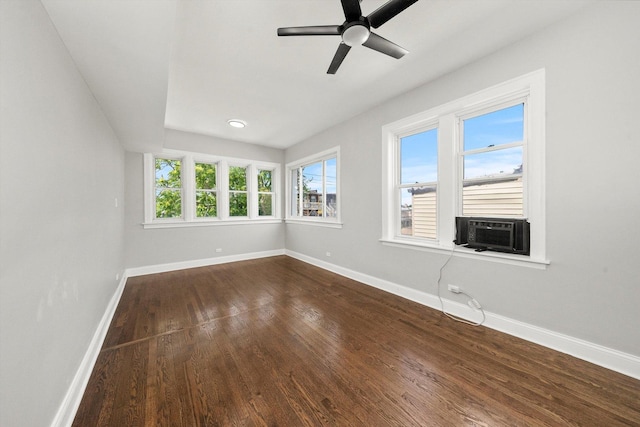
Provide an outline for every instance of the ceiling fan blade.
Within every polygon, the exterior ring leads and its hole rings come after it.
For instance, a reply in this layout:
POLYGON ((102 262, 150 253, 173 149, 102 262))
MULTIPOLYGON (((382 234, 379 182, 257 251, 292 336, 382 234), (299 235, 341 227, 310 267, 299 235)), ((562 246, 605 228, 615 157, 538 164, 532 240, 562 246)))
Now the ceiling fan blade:
POLYGON ((341 35, 341 25, 324 25, 322 26, 312 26, 292 27, 288 27, 278 28, 277 32, 278 36, 296 36, 319 35, 341 35))
POLYGON ((362 45, 369 48, 398 59, 405 55, 408 51, 403 48, 384 38, 374 33, 370 33, 369 38, 362 45))
POLYGON ((360 6, 360 0, 341 0, 346 20, 349 22, 358 20, 362 14, 360 6))
POLYGON ((379 27, 400 13, 419 0, 390 0, 370 14, 369 14, 367 18, 370 24, 374 29, 379 27))
POLYGON ((342 42, 341 42, 336 52, 328 70, 326 74, 335 74, 338 69, 349 51, 350 51, 351 47, 342 42))

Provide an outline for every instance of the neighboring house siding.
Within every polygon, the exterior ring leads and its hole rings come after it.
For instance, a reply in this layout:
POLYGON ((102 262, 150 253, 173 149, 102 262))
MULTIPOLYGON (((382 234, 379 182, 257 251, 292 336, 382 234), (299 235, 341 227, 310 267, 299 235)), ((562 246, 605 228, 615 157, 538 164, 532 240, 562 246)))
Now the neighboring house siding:
POLYGON ((412 198, 413 210, 413 218, 412 222, 413 228, 413 235, 417 237, 430 238, 436 239, 436 212, 437 214, 436 203, 437 199, 436 192, 428 192, 430 193, 418 194, 414 194, 412 198))
POLYGON ((514 180, 485 184, 464 186, 463 191, 463 204, 464 208, 463 215, 468 216, 481 217, 485 216, 490 217, 523 217, 523 194, 522 177, 514 180))

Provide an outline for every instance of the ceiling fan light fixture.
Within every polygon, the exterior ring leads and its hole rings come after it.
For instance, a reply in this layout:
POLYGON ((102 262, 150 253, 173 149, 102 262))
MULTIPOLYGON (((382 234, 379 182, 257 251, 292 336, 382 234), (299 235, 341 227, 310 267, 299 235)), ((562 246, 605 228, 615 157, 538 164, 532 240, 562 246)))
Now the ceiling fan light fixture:
POLYGON ((370 30, 365 25, 361 24, 356 24, 350 26, 344 30, 342 34, 342 38, 344 43, 349 46, 357 46, 361 45, 366 42, 370 34, 370 30))
POLYGON ((237 119, 231 119, 226 122, 229 124, 229 125, 235 128, 243 128, 247 126, 247 124, 245 121, 237 119))

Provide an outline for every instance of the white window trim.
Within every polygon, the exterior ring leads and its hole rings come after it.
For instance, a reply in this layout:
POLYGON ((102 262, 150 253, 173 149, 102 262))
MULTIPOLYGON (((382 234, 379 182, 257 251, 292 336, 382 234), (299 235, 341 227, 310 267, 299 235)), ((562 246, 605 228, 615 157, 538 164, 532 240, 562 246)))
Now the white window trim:
POLYGON ((341 198, 340 147, 336 146, 327 150, 302 158, 286 164, 286 185, 286 194, 285 196, 286 204, 285 223, 302 224, 334 228, 342 228, 341 215, 341 206, 342 208, 341 198), (326 160, 335 157, 336 159, 336 173, 337 177, 336 190, 337 214, 335 218, 301 217, 291 215, 291 204, 294 199, 293 193, 294 189, 291 182, 291 172, 296 169, 302 166, 326 160))
POLYGON ((549 262, 546 258, 545 179, 545 70, 541 69, 442 105, 383 126, 382 131, 382 181, 382 243, 394 246, 452 254, 460 256, 545 269, 549 262), (462 178, 460 147, 456 144, 459 140, 459 122, 461 117, 518 99, 527 98, 525 138, 527 142, 524 149, 526 190, 524 195, 526 206, 525 210, 527 218, 531 225, 531 243, 529 256, 507 254, 496 252, 479 252, 454 245, 455 219, 461 213, 461 190, 458 185, 462 178), (438 199, 437 216, 438 238, 434 240, 420 239, 399 236, 397 232, 398 217, 395 190, 398 171, 398 157, 397 148, 399 136, 417 131, 434 123, 438 122, 438 199))
POLYGON ((193 227, 228 225, 282 223, 280 204, 281 187, 280 182, 280 164, 276 163, 218 156, 167 149, 157 153, 144 153, 144 221, 142 225, 145 229, 154 228, 193 227), (156 157, 182 160, 182 218, 155 218, 155 160, 156 157), (216 164, 216 172, 217 208, 218 216, 214 218, 208 217, 196 217, 195 206, 195 193, 194 166, 196 162, 216 164), (238 217, 229 217, 229 203, 228 176, 229 166, 241 166, 247 168, 248 216, 238 217), (258 216, 258 210, 257 173, 258 169, 265 169, 272 170, 273 216, 258 216))

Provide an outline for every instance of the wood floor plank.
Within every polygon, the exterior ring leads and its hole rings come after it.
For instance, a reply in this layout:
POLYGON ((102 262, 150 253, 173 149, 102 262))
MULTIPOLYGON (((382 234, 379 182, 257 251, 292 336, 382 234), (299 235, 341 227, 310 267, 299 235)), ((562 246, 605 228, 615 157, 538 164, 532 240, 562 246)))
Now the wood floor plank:
POLYGON ((640 426, 640 381, 484 327, 476 328, 450 320, 437 311, 285 256, 129 278, 74 421, 74 426, 465 426, 640 426))

